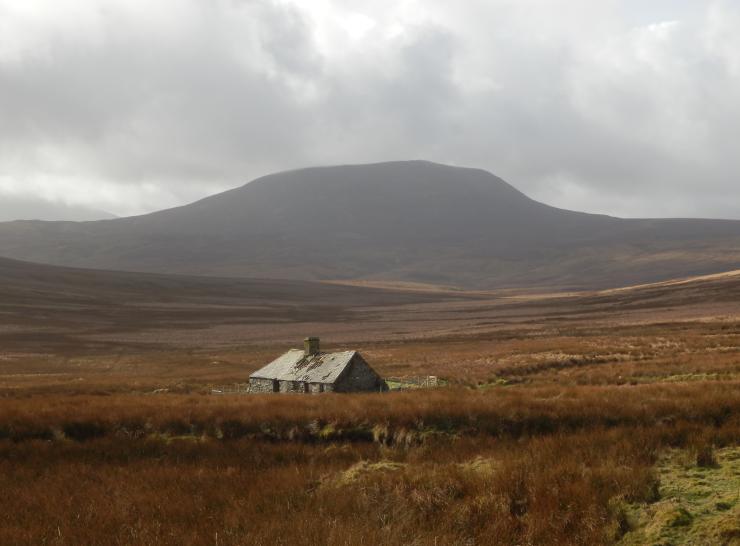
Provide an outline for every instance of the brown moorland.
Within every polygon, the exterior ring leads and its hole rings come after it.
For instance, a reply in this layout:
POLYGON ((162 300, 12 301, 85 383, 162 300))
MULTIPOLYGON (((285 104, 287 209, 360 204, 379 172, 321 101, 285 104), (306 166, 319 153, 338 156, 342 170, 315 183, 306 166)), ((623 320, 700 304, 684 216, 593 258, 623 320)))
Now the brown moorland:
MULTIPOLYGON (((420 287, 365 287, 89 272, 6 262, 0 272, 0 486, 0 544, 308 544, 553 544, 614 544, 633 529, 629 507, 661 502, 667 490, 655 466, 668 448, 679 448, 711 462, 713 449, 740 445, 740 275, 734 274, 600 292, 561 294, 468 293, 420 287), (245 381, 249 373, 308 334, 320 334, 326 347, 357 347, 383 375, 437 375, 449 382, 445 388, 368 395, 276 396, 212 396, 211 385, 245 381)), ((740 530, 726 529, 729 544, 740 530)))

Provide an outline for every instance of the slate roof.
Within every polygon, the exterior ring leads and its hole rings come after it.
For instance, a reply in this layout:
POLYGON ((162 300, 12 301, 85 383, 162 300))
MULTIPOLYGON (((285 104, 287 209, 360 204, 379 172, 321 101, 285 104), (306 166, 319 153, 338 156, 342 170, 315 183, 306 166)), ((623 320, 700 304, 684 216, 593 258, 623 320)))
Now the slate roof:
POLYGON ((249 378, 273 379, 289 381, 297 381, 315 383, 334 383, 339 377, 355 355, 357 351, 348 351, 332 353, 319 353, 314 355, 306 356, 304 350, 294 349, 287 352, 259 370, 251 374, 249 378))

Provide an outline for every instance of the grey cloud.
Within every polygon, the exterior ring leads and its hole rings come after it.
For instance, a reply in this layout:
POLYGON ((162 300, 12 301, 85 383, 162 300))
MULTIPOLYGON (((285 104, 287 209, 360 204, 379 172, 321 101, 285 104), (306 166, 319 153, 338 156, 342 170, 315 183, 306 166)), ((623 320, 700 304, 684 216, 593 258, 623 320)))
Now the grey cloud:
MULTIPOLYGON (((78 162, 68 168, 82 175, 120 184, 154 181, 163 184, 201 183, 210 180, 230 184, 240 181, 255 165, 273 169, 276 164, 261 158, 274 158, 287 150, 301 150, 300 143, 309 137, 299 129, 306 126, 308 113, 298 105, 280 77, 244 65, 238 57, 238 44, 229 44, 220 34, 218 18, 183 37, 169 38, 138 32, 136 28, 121 28, 113 19, 105 21, 105 42, 98 49, 75 41, 53 44, 51 58, 32 58, 20 65, 0 66, 0 110, 3 165, 9 165, 16 156, 38 163, 30 168, 54 170, 54 165, 45 164, 43 155, 49 147, 73 157, 78 162)), ((278 36, 291 35, 292 65, 299 63, 294 18, 283 19, 262 8, 259 15, 267 14, 272 26, 264 26, 278 36), (284 21, 287 31, 277 26, 284 21)), ((275 54, 274 38, 263 32, 256 42, 269 41, 269 54, 275 54)), ((285 68, 285 54, 281 54, 279 66, 285 68)))
MULTIPOLYGON (((740 216, 740 186, 737 182, 740 109, 740 56, 727 29, 740 10, 729 2, 714 1, 699 10, 694 2, 659 2, 646 9, 638 2, 592 4, 576 0, 562 1, 562 11, 538 0, 521 3, 473 1, 463 9, 444 2, 418 2, 410 21, 408 11, 397 14, 403 32, 389 33, 394 2, 365 8, 379 23, 359 42, 318 36, 315 13, 305 4, 262 0, 203 3, 190 0, 163 2, 172 16, 131 10, 112 0, 97 11, 96 29, 40 31, 44 47, 31 45, 18 59, 0 59, 0 196, 25 192, 125 213, 181 203, 276 170, 319 164, 418 158, 482 167, 502 176, 532 196, 559 206, 625 215, 740 216), (580 35, 567 12, 569 7, 587 14, 580 35), (676 19, 674 27, 649 25, 676 19), (539 7, 547 17, 532 17, 539 7)), ((346 6, 328 2, 338 18, 346 6)), ((79 4, 95 10, 95 2, 79 4)))

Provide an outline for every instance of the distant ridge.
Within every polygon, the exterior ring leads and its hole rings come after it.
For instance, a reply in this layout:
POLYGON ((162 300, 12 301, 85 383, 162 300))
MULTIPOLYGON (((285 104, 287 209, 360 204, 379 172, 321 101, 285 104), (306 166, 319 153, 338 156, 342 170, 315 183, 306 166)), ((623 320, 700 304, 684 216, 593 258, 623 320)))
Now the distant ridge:
POLYGON ((629 220, 562 210, 534 201, 499 178, 483 170, 448 166, 422 161, 407 161, 364 165, 308 168, 265 176, 233 190, 185 206, 136 217, 93 222, 14 222, 0 225, 0 255, 37 262, 71 266, 135 271, 316 280, 347 280, 402 281, 474 288, 529 286, 572 288, 604 288, 740 269, 740 221, 674 219, 658 220, 629 220))

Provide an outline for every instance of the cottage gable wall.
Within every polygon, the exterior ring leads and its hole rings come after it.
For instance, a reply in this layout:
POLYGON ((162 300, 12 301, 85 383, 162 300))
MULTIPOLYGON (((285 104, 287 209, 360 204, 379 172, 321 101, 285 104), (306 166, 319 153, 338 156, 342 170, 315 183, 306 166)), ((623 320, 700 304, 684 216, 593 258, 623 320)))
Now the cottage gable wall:
POLYGON ((387 390, 387 386, 380 376, 367 364, 361 356, 355 355, 345 370, 335 383, 335 392, 363 392, 387 390))

